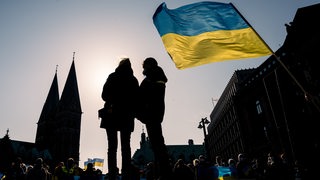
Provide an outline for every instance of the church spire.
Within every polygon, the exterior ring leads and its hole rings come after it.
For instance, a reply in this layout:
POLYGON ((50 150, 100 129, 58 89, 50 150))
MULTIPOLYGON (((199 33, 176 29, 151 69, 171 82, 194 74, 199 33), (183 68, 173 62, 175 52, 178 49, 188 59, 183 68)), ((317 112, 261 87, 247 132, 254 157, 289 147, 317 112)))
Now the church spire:
POLYGON ((56 108, 59 101, 59 93, 58 86, 57 73, 57 69, 58 65, 57 64, 55 74, 50 88, 48 93, 47 98, 45 102, 39 119, 38 123, 42 122, 49 118, 54 118, 49 116, 52 116, 55 112, 56 108))
POLYGON ((60 110, 70 110, 76 112, 82 112, 81 108, 80 99, 78 88, 77 78, 76 74, 75 65, 75 59, 74 61, 75 56, 75 52, 73 52, 73 56, 72 65, 71 65, 67 79, 62 93, 59 106, 60 110))
POLYGON ((37 129, 35 142, 37 146, 41 149, 42 148, 46 148, 51 141, 50 136, 52 132, 54 127, 53 128, 52 123, 54 123, 55 115, 59 101, 59 93, 58 86, 57 73, 57 69, 58 65, 57 64, 55 74, 50 88, 45 102, 41 112, 40 117, 37 124, 37 129))
POLYGON ((51 151, 56 162, 63 161, 71 157, 76 161, 74 162, 79 162, 80 156, 79 150, 81 126, 81 118, 82 112, 81 108, 80 99, 76 74, 75 63, 74 57, 75 53, 73 53, 73 59, 62 94, 60 99, 56 116, 56 122, 55 126, 56 128, 54 134, 54 143, 59 145, 53 147, 51 151))
POLYGON ((49 94, 41 114, 38 124, 36 139, 36 144, 39 149, 43 150, 47 149, 52 157, 53 164, 64 161, 70 157, 74 158, 75 162, 79 163, 79 146, 80 142, 81 120, 81 114, 82 114, 75 67, 74 58, 75 53, 73 53, 73 58, 72 62, 62 94, 60 100, 59 99, 58 87, 57 78, 57 65, 56 68, 56 73, 52 84, 50 89, 49 94))
POLYGON ((142 127, 141 139, 140 144, 141 149, 142 147, 146 142, 146 135, 144 131, 144 127, 142 127))

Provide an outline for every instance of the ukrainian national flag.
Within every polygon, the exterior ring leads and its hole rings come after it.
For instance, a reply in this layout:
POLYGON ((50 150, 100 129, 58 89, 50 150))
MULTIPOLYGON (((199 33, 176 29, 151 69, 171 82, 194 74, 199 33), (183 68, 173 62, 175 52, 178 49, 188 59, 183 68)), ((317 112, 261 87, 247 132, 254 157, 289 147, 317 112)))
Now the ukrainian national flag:
POLYGON ((96 158, 94 158, 93 161, 93 165, 96 166, 103 167, 104 161, 104 159, 96 158))
POLYGON ((182 69, 201 65, 213 62, 218 62, 226 60, 231 60, 264 56, 272 54, 271 50, 257 34, 254 30, 241 16, 233 6, 232 4, 228 4, 215 2, 201 2, 197 3, 186 5, 176 9, 169 10, 163 2, 157 9, 153 16, 153 21, 161 37, 167 51, 178 69, 182 69))
POLYGON ((236 176, 234 169, 230 168, 231 167, 218 166, 212 165, 214 166, 208 167, 208 171, 207 174, 215 180, 236 180, 236 176))

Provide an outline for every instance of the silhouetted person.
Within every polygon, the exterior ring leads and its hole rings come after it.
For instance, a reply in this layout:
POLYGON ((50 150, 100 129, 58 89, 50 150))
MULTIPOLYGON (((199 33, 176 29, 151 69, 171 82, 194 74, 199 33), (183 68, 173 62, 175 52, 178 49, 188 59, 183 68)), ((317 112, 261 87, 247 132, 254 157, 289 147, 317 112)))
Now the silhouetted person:
POLYGON ((179 179, 184 180, 195 180, 194 173, 190 167, 186 165, 184 161, 182 159, 178 159, 173 168, 173 175, 174 179, 179 180, 179 179))
POLYGON ((43 163, 43 159, 41 158, 37 158, 33 167, 34 168, 32 168, 27 172, 26 176, 26 180, 49 180, 50 178, 48 170, 44 167, 43 163))
POLYGON ((196 167, 196 180, 209 180, 213 178, 211 177, 215 177, 211 174, 210 168, 211 164, 204 155, 199 155, 198 161, 199 159, 198 165, 196 167))
POLYGON ((154 180, 155 178, 155 169, 154 164, 153 162, 149 162, 146 166, 144 170, 145 175, 145 179, 148 180, 154 180))
POLYGON ((22 159, 19 157, 17 157, 14 162, 13 161, 10 168, 9 168, 7 173, 5 173, 5 180, 24 180, 25 178, 25 173, 21 165, 22 165, 22 159))
POLYGON ((63 169, 65 166, 64 167, 64 162, 60 161, 62 162, 59 162, 55 167, 53 173, 53 180, 62 180, 64 175, 63 169))
POLYGON ((163 135, 162 130, 161 124, 163 120, 165 109, 165 93, 167 78, 164 72, 161 67, 159 67, 157 62, 154 58, 150 57, 144 60, 143 65, 143 75, 145 75, 144 79, 141 83, 139 89, 139 109, 137 117, 140 121, 146 125, 148 135, 154 155, 155 159, 156 175, 159 175, 160 179, 168 179, 168 176, 171 176, 172 171, 169 163, 169 159, 163 135))
POLYGON ((223 164, 222 157, 218 155, 217 155, 215 159, 215 166, 225 166, 223 164))
POLYGON ((243 178, 252 178, 252 169, 251 164, 246 154, 240 153, 238 155, 238 161, 236 165, 236 169, 237 169, 238 176, 240 179, 243 178))
POLYGON ((66 162, 67 163, 61 163, 56 167, 55 168, 54 177, 59 179, 60 180, 73 180, 75 175, 76 175, 75 172, 75 162, 73 158, 68 158, 66 162))
POLYGON ((131 154, 131 148, 130 144, 131 134, 134 129, 134 122, 137 92, 138 91, 139 83, 133 73, 131 66, 130 60, 127 58, 120 61, 119 65, 114 72, 109 75, 103 88, 102 94, 102 98, 105 102, 105 108, 112 107, 112 119, 106 119, 106 130, 108 142, 108 175, 110 180, 116 179, 117 173, 117 149, 118 143, 117 136, 118 130, 120 133, 121 144, 122 162, 122 168, 121 172, 122 176, 122 180, 126 180, 130 178, 131 154))
POLYGON ((100 175, 98 171, 94 169, 93 164, 94 163, 89 163, 88 162, 87 167, 82 173, 80 177, 80 180, 98 180, 100 179, 100 175))
POLYGON ((131 168, 130 173, 131 171, 131 180, 140 180, 140 171, 139 167, 138 167, 133 159, 132 158, 131 164, 131 168))

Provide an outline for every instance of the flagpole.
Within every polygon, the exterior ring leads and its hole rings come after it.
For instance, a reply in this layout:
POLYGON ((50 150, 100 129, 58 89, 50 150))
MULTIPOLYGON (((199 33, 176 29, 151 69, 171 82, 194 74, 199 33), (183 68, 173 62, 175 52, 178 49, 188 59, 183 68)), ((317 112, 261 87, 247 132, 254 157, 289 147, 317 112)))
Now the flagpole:
POLYGON ((306 99, 311 98, 311 101, 319 112, 320 112, 320 108, 316 103, 314 100, 314 99, 303 87, 290 71, 286 66, 274 52, 269 46, 262 38, 257 32, 238 10, 232 3, 229 3, 235 10, 242 19, 247 23, 249 27, 251 27, 254 32, 258 37, 264 44, 272 53, 272 54, 280 64, 287 72, 289 75, 295 82, 300 88, 303 92, 305 96, 306 99))

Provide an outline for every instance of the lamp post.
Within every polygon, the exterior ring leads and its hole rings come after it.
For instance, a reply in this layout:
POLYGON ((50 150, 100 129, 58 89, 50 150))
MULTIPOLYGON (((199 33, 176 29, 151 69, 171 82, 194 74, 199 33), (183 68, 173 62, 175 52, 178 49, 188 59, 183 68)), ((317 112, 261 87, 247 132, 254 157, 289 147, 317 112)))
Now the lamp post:
POLYGON ((208 146, 207 137, 206 129, 205 125, 210 123, 210 122, 207 118, 206 116, 205 118, 201 118, 201 122, 200 120, 198 127, 199 129, 203 129, 204 137, 204 141, 205 149, 207 156, 208 159, 211 160, 209 156, 208 150, 208 146))

